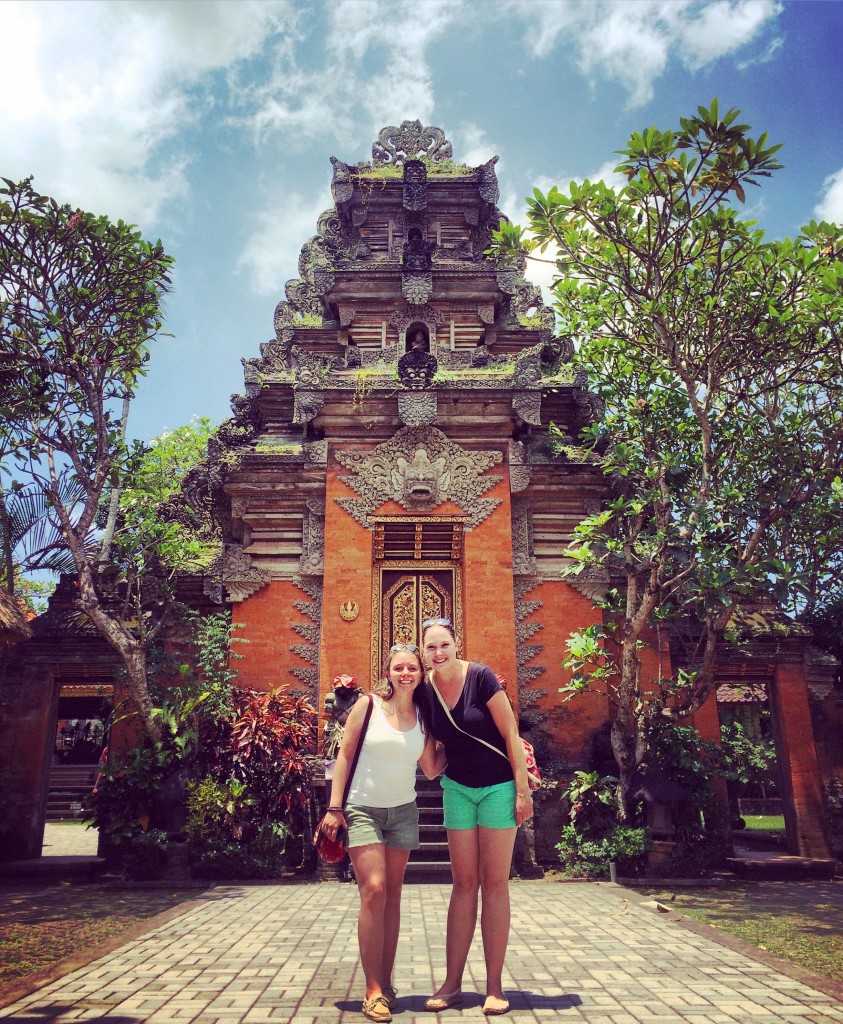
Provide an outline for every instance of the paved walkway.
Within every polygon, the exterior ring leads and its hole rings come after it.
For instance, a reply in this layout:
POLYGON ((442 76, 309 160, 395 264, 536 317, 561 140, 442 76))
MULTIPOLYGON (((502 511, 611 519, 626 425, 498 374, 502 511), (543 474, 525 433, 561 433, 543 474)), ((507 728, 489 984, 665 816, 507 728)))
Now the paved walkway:
MULTIPOLYGON (((112 1024, 239 1024, 341 1024, 364 1021, 359 1012, 363 985, 356 949, 357 892, 355 886, 326 883, 248 887, 226 886, 209 891, 185 913, 0 1011, 0 1021, 33 1022, 103 1021, 112 1024)), ((747 955, 683 926, 673 915, 660 915, 627 891, 609 884, 513 883, 513 925, 505 981, 513 1007, 506 1019, 518 1022, 555 1021, 601 1024, 841 1024, 843 1003, 747 955)), ((404 888, 402 937, 396 974, 400 998, 395 1017, 397 1024, 481 1019, 483 968, 479 941, 470 956, 464 1007, 437 1016, 422 1012, 423 999, 443 976, 443 946, 449 886, 417 885, 404 888)))

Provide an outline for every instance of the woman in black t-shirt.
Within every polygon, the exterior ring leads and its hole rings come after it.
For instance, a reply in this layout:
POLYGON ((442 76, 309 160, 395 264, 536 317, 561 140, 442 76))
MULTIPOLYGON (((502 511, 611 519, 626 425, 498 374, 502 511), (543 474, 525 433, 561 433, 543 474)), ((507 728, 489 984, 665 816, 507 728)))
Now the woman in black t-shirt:
POLYGON ((462 1003, 462 977, 476 925, 478 897, 482 891, 481 929, 487 972, 486 997, 482 1011, 488 1016, 504 1014, 510 1009, 502 988, 502 972, 510 928, 509 874, 517 826, 533 815, 524 754, 511 705, 495 674, 487 666, 458 658, 456 636, 449 619, 434 619, 422 623, 422 653, 428 673, 430 732, 445 748, 447 767, 441 783, 453 879, 446 939, 446 979, 425 1005, 426 1010, 437 1012, 462 1003))

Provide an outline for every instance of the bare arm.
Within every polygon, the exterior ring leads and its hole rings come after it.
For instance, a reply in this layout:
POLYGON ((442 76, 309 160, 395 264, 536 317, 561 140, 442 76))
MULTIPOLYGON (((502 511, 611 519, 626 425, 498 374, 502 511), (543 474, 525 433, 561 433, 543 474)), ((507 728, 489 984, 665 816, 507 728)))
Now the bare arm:
POLYGON ((424 748, 419 763, 426 777, 432 780, 438 777, 445 768, 446 760, 444 746, 438 743, 432 735, 428 735, 425 740, 424 748))
POLYGON ((346 823, 342 807, 346 782, 349 776, 353 754, 358 744, 369 701, 367 697, 357 700, 348 715, 341 744, 338 751, 332 781, 329 808, 335 808, 326 813, 323 827, 325 834, 333 839, 341 824, 346 823))
POLYGON ((505 743, 507 754, 513 771, 516 788, 516 820, 519 825, 532 816, 532 797, 529 790, 526 761, 523 746, 520 739, 514 714, 505 692, 500 690, 486 704, 505 743))

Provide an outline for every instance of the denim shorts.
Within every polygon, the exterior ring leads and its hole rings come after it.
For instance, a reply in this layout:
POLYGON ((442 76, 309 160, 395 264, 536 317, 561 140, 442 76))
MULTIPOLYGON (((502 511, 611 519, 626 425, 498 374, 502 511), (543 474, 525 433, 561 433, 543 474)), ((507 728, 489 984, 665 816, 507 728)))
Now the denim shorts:
POLYGON ((469 830, 479 826, 493 829, 516 828, 515 805, 516 789, 514 780, 486 787, 467 787, 443 775, 440 782, 443 791, 444 827, 448 830, 469 830))
POLYGON ((419 848, 419 815, 417 803, 413 801, 393 808, 385 808, 357 805, 347 805, 345 815, 348 828, 348 841, 346 845, 350 848, 373 844, 383 844, 393 849, 412 850, 419 848))

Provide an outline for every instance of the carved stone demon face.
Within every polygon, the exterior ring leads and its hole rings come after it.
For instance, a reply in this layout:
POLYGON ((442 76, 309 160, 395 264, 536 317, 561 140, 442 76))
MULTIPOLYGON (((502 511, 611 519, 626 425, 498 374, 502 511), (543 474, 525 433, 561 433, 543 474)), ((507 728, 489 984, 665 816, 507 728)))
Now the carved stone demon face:
POLYGON ((448 489, 449 475, 446 470, 446 459, 441 457, 431 461, 425 448, 417 448, 411 463, 399 456, 396 461, 392 476, 396 500, 406 507, 431 507, 441 503, 445 498, 448 489))

